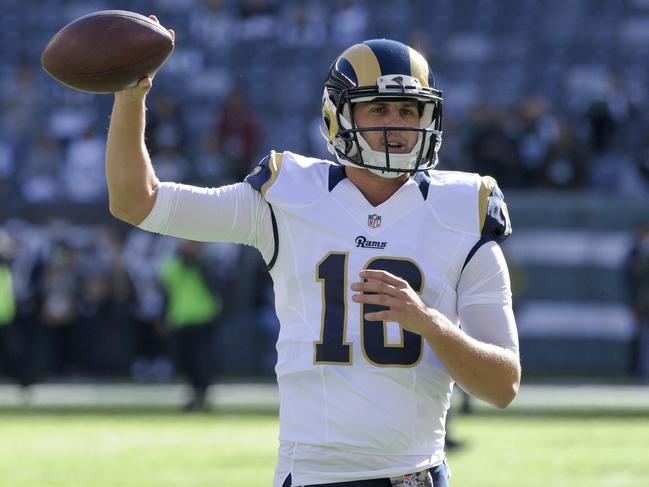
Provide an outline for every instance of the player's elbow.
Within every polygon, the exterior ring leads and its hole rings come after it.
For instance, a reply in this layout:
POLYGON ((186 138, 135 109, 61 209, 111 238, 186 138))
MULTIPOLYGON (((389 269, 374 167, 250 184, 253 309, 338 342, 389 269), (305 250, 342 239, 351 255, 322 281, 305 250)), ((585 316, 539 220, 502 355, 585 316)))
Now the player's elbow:
POLYGON ((519 392, 521 379, 521 369, 520 364, 517 359, 515 366, 513 366, 508 375, 507 379, 503 382, 502 387, 496 399, 493 403, 494 406, 500 409, 505 409, 515 398, 519 392))
POLYGON ((501 393, 492 403, 495 407, 502 410, 503 409, 510 405, 517 395, 519 390, 520 384, 517 382, 511 384, 501 392, 501 393))
POLYGON ((117 192, 109 190, 109 212, 116 218, 132 225, 137 226, 142 223, 152 210, 157 196, 157 185, 154 185, 150 190, 138 192, 137 196, 117 192))
POLYGON ((130 220, 131 220, 126 211, 123 210, 123 209, 111 202, 109 204, 109 210, 111 215, 117 219, 132 224, 130 220))
POLYGON ((118 204, 111 199, 109 202, 109 210, 112 216, 120 220, 130 224, 134 226, 138 226, 143 220, 145 218, 141 216, 130 210, 126 207, 118 204))

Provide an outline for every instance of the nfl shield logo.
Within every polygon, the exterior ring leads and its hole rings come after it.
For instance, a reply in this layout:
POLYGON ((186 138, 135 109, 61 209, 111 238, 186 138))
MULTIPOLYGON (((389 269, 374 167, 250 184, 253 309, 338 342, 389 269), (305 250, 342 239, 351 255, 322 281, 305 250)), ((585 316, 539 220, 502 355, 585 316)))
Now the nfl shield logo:
POLYGON ((371 228, 377 228, 381 226, 381 216, 377 214, 370 214, 372 215, 368 215, 368 226, 371 228))

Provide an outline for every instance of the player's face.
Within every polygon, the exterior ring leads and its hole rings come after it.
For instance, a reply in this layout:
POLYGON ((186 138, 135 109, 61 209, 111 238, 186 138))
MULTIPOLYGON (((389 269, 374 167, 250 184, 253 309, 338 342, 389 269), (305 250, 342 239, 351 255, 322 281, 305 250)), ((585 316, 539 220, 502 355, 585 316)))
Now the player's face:
MULTIPOLYGON (((354 104, 354 117, 357 127, 361 128, 382 127, 407 127, 418 128, 420 123, 420 116, 417 103, 412 101, 377 101, 361 102, 354 104)), ((388 149, 389 153, 409 153, 417 142, 418 132, 414 131, 405 131, 389 130, 387 134, 388 149)), ((366 131, 362 135, 373 150, 385 151, 385 140, 383 131, 366 131)))

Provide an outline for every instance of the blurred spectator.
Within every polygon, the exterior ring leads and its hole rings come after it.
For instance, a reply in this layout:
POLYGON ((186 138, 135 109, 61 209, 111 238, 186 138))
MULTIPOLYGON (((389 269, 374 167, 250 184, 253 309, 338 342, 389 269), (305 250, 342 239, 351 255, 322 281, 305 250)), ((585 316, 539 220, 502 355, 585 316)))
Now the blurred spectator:
POLYGON ((92 375, 110 376, 128 374, 134 347, 133 332, 134 297, 133 286, 124 264, 121 236, 108 228, 93 231, 93 239, 86 249, 77 249, 79 291, 78 304, 78 322, 82 370, 92 375), (89 259, 84 264, 81 259, 89 259))
POLYGON ((633 191, 636 185, 634 181, 630 181, 625 176, 628 172, 633 170, 633 158, 629 152, 628 145, 638 138, 634 121, 636 115, 634 104, 626 86, 626 82, 622 76, 616 73, 610 73, 607 79, 605 87, 599 95, 593 98, 586 112, 586 118, 589 129, 589 142, 591 153, 592 180, 590 185, 596 188, 628 193, 633 191))
POLYGON ((122 289, 116 288, 117 282, 112 279, 111 273, 97 270, 80 276, 79 283, 78 312, 79 358, 80 368, 83 373, 98 376, 106 376, 125 375, 129 372, 132 344, 130 338, 130 305, 121 301, 120 295, 129 290, 131 285, 126 285, 122 289))
POLYGON ((256 291, 252 297, 251 307, 255 310, 258 327, 257 355, 259 362, 259 372, 271 376, 277 362, 277 351, 275 347, 280 329, 280 323, 276 315, 275 308, 275 298, 272 279, 268 273, 265 263, 259 259, 256 271, 256 275, 252 276, 254 280, 257 284, 256 291))
POLYGON ((60 181, 60 177, 64 164, 63 151, 60 142, 45 132, 41 132, 35 139, 18 171, 17 181, 20 189, 21 198, 28 203, 44 203, 60 201, 63 189, 60 181))
POLYGON ((311 48, 318 48, 325 45, 327 41, 326 20, 323 13, 322 6, 315 2, 306 0, 299 0, 286 5, 283 35, 281 39, 283 43, 293 46, 311 48))
POLYGON ((455 118, 449 113, 444 113, 443 145, 444 149, 442 154, 440 154, 440 163, 439 167, 448 170, 468 170, 473 166, 466 159, 463 149, 463 143, 461 130, 461 126, 455 118))
POLYGON ((196 3, 200 2, 200 0, 154 0, 153 2, 156 7, 164 11, 171 13, 180 13, 187 10, 195 7, 196 3))
POLYGON ((169 94, 162 94, 156 101, 148 115, 146 132, 147 142, 153 157, 160 152, 166 149, 173 149, 185 154, 187 148, 187 140, 186 127, 181 116, 179 108, 179 100, 169 94))
POLYGON ((632 373, 644 379, 649 381, 649 221, 641 224, 637 229, 626 262, 626 273, 628 290, 629 304, 636 320, 636 332, 632 343, 633 347, 632 354, 632 373))
POLYGON ((559 125, 555 117, 551 114, 546 100, 541 97, 531 97, 521 102, 519 106, 520 111, 518 120, 519 132, 516 136, 518 143, 518 151, 520 155, 523 184, 528 187, 540 184, 544 179, 544 164, 549 154, 551 145, 558 139, 559 131, 559 125))
POLYGON ((591 101, 586 113, 586 118, 589 124, 589 140, 590 146, 594 153, 598 154, 612 149, 612 142, 617 129, 617 124, 606 100, 602 98, 598 98, 591 101))
POLYGON ((173 367, 168 357, 165 344, 163 320, 164 308, 164 295, 158 281, 157 268, 159 266, 157 245, 163 240, 155 235, 132 229, 127 237, 123 252, 126 268, 133 283, 134 296, 133 323, 132 322, 135 343, 134 355, 131 366, 131 372, 136 381, 162 381, 170 379, 173 367))
POLYGON ((78 137, 74 138, 69 144, 61 174, 61 181, 66 198, 72 202, 81 203, 92 203, 101 201, 106 198, 107 190, 104 178, 105 136, 99 133, 94 123, 90 123, 78 137))
POLYGON ((624 139, 625 132, 634 114, 634 109, 631 98, 627 91, 624 79, 619 74, 611 73, 605 90, 597 97, 592 100, 586 112, 586 116, 590 127, 590 141, 591 149, 597 154, 611 151, 617 148, 624 139))
POLYGON ((13 272, 16 307, 15 323, 16 349, 15 366, 22 386, 26 387, 36 382, 39 377, 45 373, 47 360, 43 351, 43 346, 45 339, 41 316, 43 300, 43 279, 45 267, 45 261, 43 253, 43 243, 40 237, 40 232, 20 221, 10 221, 11 225, 10 230, 15 242, 15 252, 13 258, 13 272))
POLYGON ((212 273, 213 266, 208 263, 203 254, 203 244, 195 241, 181 241, 177 255, 172 255, 163 262, 160 271, 160 277, 166 296, 165 323, 169 333, 169 340, 174 364, 179 372, 189 379, 193 395, 184 407, 184 411, 201 411, 208 408, 207 393, 212 380, 214 364, 213 349, 213 334, 222 309, 222 304, 218 282, 212 273))
POLYGON ((223 152, 218 140, 212 133, 206 133, 200 138, 199 151, 194 164, 194 175, 196 179, 195 183, 210 186, 217 186, 239 182, 237 178, 240 175, 235 173, 232 162, 223 152))
POLYGON ((68 101, 57 106, 50 112, 49 117, 47 130, 50 135, 59 141, 67 145, 71 141, 84 136, 93 123, 97 118, 96 113, 97 107, 91 104, 87 103, 87 99, 78 93, 74 93, 68 101))
POLYGON ((581 148, 574 132, 565 119, 558 118, 553 112, 547 98, 536 96, 523 100, 519 105, 517 141, 521 160, 522 182, 526 187, 577 188, 586 184, 585 152, 581 148))
POLYGON ((243 0, 239 9, 240 24, 238 29, 239 39, 246 41, 262 41, 276 38, 277 30, 277 8, 274 2, 270 0, 243 0))
POLYGON ((16 314, 16 300, 14 290, 14 284, 12 264, 14 252, 14 243, 7 232, 0 228, 0 371, 5 370, 15 377, 17 376, 16 363, 17 352, 16 348, 14 328, 14 321, 16 314))
POLYGON ((190 173, 190 162, 185 157, 182 152, 179 151, 177 147, 167 146, 161 149, 156 153, 151 155, 156 168, 156 172, 161 181, 176 181, 185 182, 190 173))
POLYGON ((48 331, 50 342, 53 346, 53 372, 59 374, 77 374, 79 370, 79 357, 80 353, 78 335, 78 307, 79 285, 73 248, 65 241, 54 241, 49 254, 43 277, 43 291, 42 320, 48 331))
POLYGON ((641 183, 647 191, 645 192, 649 195, 649 129, 644 136, 643 144, 640 151, 638 153, 635 158, 636 169, 640 178, 642 182, 641 183))
POLYGON ((331 20, 331 41, 336 46, 348 46, 363 41, 366 37, 366 33, 368 21, 368 13, 365 7, 355 0, 341 0, 333 13, 331 20))
POLYGON ((465 129, 465 142, 469 159, 468 163, 473 171, 493 176, 502 187, 520 187, 524 185, 525 179, 524 173, 521 167, 517 141, 513 134, 508 133, 505 129, 505 124, 508 114, 502 113, 484 105, 475 105, 471 108, 465 129))
POLYGON ((38 82, 37 72, 37 64, 31 60, 26 59, 17 64, 11 71, 11 75, 0 79, 0 131, 6 139, 12 142, 14 150, 20 155, 29 145, 35 120, 42 116, 43 111, 45 94, 38 82))
POLYGON ((586 155, 572 128, 565 119, 558 120, 558 132, 555 138, 549 146, 543 162, 543 176, 538 182, 537 186, 546 186, 555 188, 576 189, 585 187, 587 182, 586 155))
POLYGON ((12 188, 12 176, 15 171, 15 165, 13 149, 9 142, 0 138, 0 205, 4 204, 8 206, 10 195, 12 188))
POLYGON ((230 7, 229 9, 226 0, 204 0, 191 9, 189 24, 189 31, 197 44, 213 49, 220 50, 230 46, 236 39, 236 20, 230 7))
POLYGON ((236 181, 241 181, 246 176, 250 169, 256 162, 259 156, 261 139, 261 125, 254 109, 250 104, 244 90, 236 84, 230 91, 226 97, 216 116, 216 141, 222 152, 232 163, 233 176, 236 181))

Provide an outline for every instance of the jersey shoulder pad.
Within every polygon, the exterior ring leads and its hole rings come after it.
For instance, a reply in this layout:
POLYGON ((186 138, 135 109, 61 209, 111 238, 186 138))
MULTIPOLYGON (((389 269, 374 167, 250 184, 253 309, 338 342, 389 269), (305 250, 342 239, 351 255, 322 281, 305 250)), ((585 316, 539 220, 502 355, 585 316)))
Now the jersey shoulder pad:
POLYGON ((283 153, 279 153, 273 150, 259 162, 257 166, 244 178, 244 183, 245 181, 264 196, 266 192, 274 183, 279 175, 283 161, 283 153))
POLYGON ((480 179, 478 202, 479 226, 482 240, 494 240, 498 242, 504 241, 512 232, 512 228, 507 206, 502 192, 498 186, 496 180, 490 176, 482 176, 480 179))
POLYGON ((287 151, 283 152, 271 151, 251 172, 244 180, 262 194, 263 198, 271 204, 290 205, 307 204, 327 189, 328 168, 332 164, 327 161, 307 157, 287 151))

